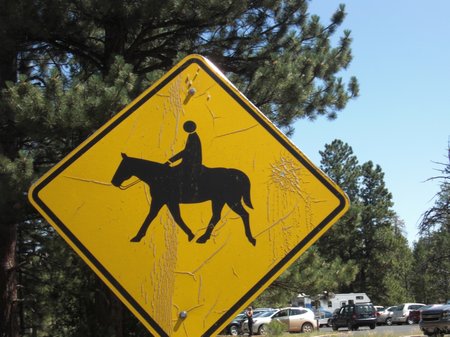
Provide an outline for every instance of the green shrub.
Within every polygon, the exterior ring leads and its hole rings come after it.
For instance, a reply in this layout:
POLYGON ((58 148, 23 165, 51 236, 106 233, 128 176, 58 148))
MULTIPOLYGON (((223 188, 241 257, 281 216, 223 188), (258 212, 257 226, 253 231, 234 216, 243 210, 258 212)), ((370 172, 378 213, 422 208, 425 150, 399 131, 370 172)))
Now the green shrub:
POLYGON ((275 320, 274 320, 270 322, 268 326, 268 336, 278 336, 282 335, 285 330, 286 330, 286 326, 280 322, 275 320))

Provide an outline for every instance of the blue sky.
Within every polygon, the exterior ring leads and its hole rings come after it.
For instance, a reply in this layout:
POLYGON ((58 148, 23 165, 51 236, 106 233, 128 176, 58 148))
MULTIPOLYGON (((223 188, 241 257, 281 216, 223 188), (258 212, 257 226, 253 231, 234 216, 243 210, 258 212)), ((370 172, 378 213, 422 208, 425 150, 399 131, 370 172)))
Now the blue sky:
POLYGON ((341 28, 351 30, 353 58, 351 65, 342 75, 345 79, 353 75, 358 78, 360 85, 360 97, 350 102, 334 122, 321 117, 313 122, 302 120, 295 124, 296 131, 292 139, 299 149, 315 163, 320 165, 320 156, 318 152, 335 139, 340 139, 351 146, 360 163, 371 161, 381 166, 385 174, 386 186, 393 195, 394 210, 405 223, 405 230, 410 244, 417 239, 417 226, 423 213, 434 204, 433 196, 439 191, 438 182, 425 180, 438 174, 437 170, 444 167, 436 163, 448 163, 446 156, 450 133, 450 1, 442 0, 419 1, 415 0, 382 0, 372 1, 350 0, 313 0, 310 4, 310 13, 320 15, 322 23, 328 23, 331 15, 341 2, 346 5, 347 16, 341 28))

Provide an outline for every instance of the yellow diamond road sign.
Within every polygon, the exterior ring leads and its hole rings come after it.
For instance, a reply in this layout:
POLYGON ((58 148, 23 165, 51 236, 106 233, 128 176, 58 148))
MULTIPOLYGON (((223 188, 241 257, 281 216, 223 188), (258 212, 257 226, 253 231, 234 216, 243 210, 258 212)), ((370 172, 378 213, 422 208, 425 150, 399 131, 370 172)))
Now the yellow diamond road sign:
POLYGON ((254 299, 334 223, 347 210, 349 203, 344 193, 316 167, 253 105, 234 87, 216 67, 203 57, 193 55, 184 59, 173 69, 108 122, 33 185, 29 193, 31 202, 85 261, 155 336, 211 336, 219 333, 234 316, 254 299))

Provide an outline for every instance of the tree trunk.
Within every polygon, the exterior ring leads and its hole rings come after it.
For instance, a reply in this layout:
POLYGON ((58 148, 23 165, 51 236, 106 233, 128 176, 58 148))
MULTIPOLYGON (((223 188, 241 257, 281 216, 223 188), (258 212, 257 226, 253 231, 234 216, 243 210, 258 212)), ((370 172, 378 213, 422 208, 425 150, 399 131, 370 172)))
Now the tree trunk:
POLYGON ((115 18, 113 17, 108 20, 104 25, 105 33, 105 42, 103 60, 104 67, 103 71, 103 75, 106 76, 114 62, 115 57, 119 55, 124 56, 125 50, 125 46, 127 34, 124 23, 123 24, 123 19, 119 17, 115 18))
POLYGON ((6 87, 6 82, 17 82, 17 57, 16 46, 12 45, 12 46, 8 46, 8 44, 12 44, 12 42, 8 42, 7 46, 3 46, 0 49, 0 90, 6 87), (8 49, 7 47, 12 47, 8 49))
POLYGON ((2 223, 0 226, 0 285, 1 292, 0 305, 0 337, 19 337, 18 305, 17 298, 17 267, 15 251, 16 251, 16 244, 17 226, 12 224, 2 223))
MULTIPOLYGON (((0 231, 0 337, 19 337, 19 331, 18 307, 17 296, 17 262, 16 258, 17 226, 14 220, 14 211, 9 207, 13 203, 9 200, 1 204, 0 231)), ((15 82, 17 79, 17 49, 14 41, 6 39, 5 43, 0 50, 0 90, 6 88, 6 82, 15 82)), ((0 139, 0 153, 10 158, 14 158, 17 154, 15 143, 9 132, 2 132, 0 139)), ((2 189, 8 186, 8 181, 0 181, 0 185, 2 189)), ((6 191, 1 190, 1 194, 8 199, 9 195, 6 191)), ((5 176, 0 176, 0 179, 5 179, 5 176)))

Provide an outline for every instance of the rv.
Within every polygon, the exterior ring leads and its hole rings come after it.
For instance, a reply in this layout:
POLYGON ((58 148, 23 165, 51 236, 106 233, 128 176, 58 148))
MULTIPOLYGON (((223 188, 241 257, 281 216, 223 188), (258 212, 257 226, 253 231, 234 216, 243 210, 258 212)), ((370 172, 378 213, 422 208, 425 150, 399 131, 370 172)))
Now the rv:
POLYGON ((347 304, 362 303, 371 302, 370 298, 368 297, 366 293, 344 293, 340 294, 326 293, 326 292, 312 298, 309 296, 304 294, 300 294, 291 302, 295 306, 305 307, 315 309, 321 309, 333 312, 338 309, 347 304))

